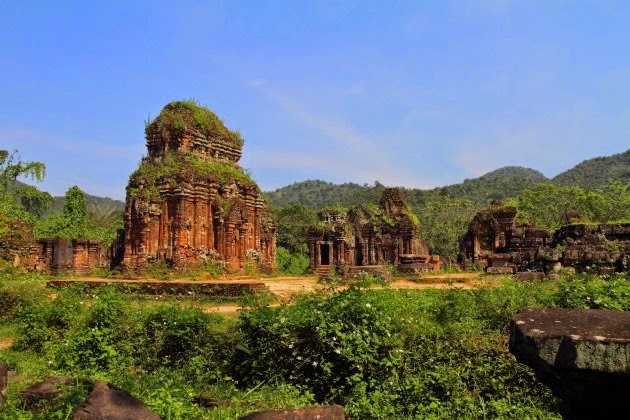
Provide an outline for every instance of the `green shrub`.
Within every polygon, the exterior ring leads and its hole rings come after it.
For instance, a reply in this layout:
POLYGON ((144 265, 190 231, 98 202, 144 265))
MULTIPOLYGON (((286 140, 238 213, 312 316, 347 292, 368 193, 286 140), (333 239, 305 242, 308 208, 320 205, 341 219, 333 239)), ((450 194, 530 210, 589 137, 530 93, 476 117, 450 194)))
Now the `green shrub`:
POLYGON ((66 298, 63 297, 55 300, 49 299, 21 307, 17 313, 19 338, 16 342, 16 348, 29 349, 40 353, 45 350, 46 346, 53 344, 63 336, 65 332, 76 319, 81 310, 81 306, 76 298, 74 296, 66 298))
POLYGON ((241 315, 239 326, 241 342, 235 355, 233 376, 238 378, 245 386, 275 379, 292 384, 307 386, 319 401, 343 401, 356 386, 364 386, 371 389, 394 374, 394 368, 399 358, 396 349, 400 342, 392 332, 392 320, 367 296, 354 288, 325 299, 320 296, 306 298, 291 306, 285 306, 279 309, 261 308, 246 312, 241 315))
POLYGON ((119 361, 120 345, 124 336, 127 319, 124 302, 111 292, 100 296, 94 296, 95 302, 91 307, 87 308, 83 318, 78 321, 66 334, 64 342, 55 348, 55 359, 59 367, 67 369, 106 369, 113 364, 119 361))
POLYGON ((293 254, 283 247, 278 247, 276 250, 276 267, 282 274, 292 276, 299 276, 305 273, 309 266, 309 259, 307 256, 300 254, 293 254))
POLYGON ((557 283, 557 290, 554 294, 554 303, 559 307, 578 308, 607 309, 630 311, 630 273, 616 274, 608 278, 602 278, 592 275, 583 275, 567 277, 557 283))
MULTIPOLYGON (((145 362, 141 361, 142 365, 161 365, 165 364, 175 367, 180 367, 184 364, 189 363, 199 349, 208 345, 213 332, 211 327, 222 323, 223 319, 217 315, 206 314, 195 308, 183 308, 176 306, 160 306, 149 313, 143 322, 143 326, 141 330, 141 351, 144 355, 145 362)), ((208 358, 212 355, 204 354, 208 358)))

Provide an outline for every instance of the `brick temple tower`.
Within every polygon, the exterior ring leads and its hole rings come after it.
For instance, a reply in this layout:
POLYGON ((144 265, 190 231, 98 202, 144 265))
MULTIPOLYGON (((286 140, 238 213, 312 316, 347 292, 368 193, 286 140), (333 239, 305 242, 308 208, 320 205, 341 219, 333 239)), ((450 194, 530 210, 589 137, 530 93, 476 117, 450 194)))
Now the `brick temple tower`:
POLYGON ((238 164, 242 151, 243 141, 238 132, 228 130, 213 112, 192 100, 172 102, 165 106, 157 118, 145 126, 148 154, 130 178, 127 190, 124 237, 118 244, 117 258, 121 266, 128 268, 141 268, 148 263, 162 261, 174 267, 199 266, 211 261, 221 263, 231 270, 241 270, 248 261, 270 267, 274 266, 276 227, 270 216, 267 205, 258 186, 238 164))

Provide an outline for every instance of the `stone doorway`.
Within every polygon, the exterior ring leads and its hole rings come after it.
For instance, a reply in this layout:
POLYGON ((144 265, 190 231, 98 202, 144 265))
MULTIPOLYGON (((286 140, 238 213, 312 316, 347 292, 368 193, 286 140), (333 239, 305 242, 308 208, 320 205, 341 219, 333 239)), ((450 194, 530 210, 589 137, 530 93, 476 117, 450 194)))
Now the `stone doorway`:
POLYGON ((325 266, 330 265, 330 245, 326 243, 320 245, 320 265, 321 265, 325 266))
POLYGON ((357 237, 356 242, 357 244, 355 248, 355 266, 359 266, 363 265, 363 247, 361 243, 357 237))

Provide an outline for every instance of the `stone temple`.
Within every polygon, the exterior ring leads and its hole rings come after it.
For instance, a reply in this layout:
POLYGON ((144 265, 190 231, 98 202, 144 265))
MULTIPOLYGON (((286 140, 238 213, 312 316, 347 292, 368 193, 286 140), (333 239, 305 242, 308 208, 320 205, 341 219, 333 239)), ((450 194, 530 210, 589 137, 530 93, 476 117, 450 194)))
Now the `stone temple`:
POLYGON ((484 269, 491 274, 512 274, 516 272, 538 272, 553 273, 564 267, 570 267, 579 272, 597 272, 604 274, 610 271, 627 271, 630 266, 630 223, 598 224, 576 223, 560 227, 553 231, 531 226, 517 226, 517 208, 510 206, 506 206, 499 202, 493 202, 489 208, 478 213, 469 224, 467 233, 461 238, 459 260, 464 268, 484 269))
POLYGON ((116 263, 125 268, 141 269, 149 263, 164 262, 173 268, 199 266, 210 262, 219 263, 231 270, 240 270, 248 264, 255 264, 265 267, 273 267, 275 259, 276 226, 272 220, 266 203, 258 186, 238 164, 242 151, 243 141, 238 132, 228 130, 213 112, 191 100, 172 102, 165 106, 157 118, 145 126, 148 155, 142 159, 138 169, 131 175, 127 189, 126 208, 124 218, 124 234, 115 245, 116 263))
POLYGON ((360 205, 347 211, 333 210, 325 210, 318 213, 318 224, 310 228, 308 234, 310 261, 310 269, 323 276, 333 267, 339 273, 343 274, 354 269, 368 270, 372 267, 390 265, 399 265, 407 260, 415 261, 413 257, 428 256, 429 250, 425 242, 421 240, 418 221, 410 209, 401 191, 395 188, 386 188, 383 192, 378 206, 360 205))

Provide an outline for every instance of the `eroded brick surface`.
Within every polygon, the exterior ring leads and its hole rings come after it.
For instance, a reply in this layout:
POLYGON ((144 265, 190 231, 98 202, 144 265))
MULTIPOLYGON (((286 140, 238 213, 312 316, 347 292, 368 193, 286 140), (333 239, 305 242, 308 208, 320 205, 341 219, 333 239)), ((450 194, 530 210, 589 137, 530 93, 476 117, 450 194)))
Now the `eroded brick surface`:
POLYGON ((148 263, 162 261, 173 267, 199 266, 211 262, 217 262, 233 270, 240 270, 250 262, 269 267, 274 266, 276 228, 261 192, 257 185, 248 178, 238 163, 241 156, 242 143, 225 134, 230 132, 219 122, 215 129, 203 131, 191 125, 188 110, 169 104, 146 130, 148 154, 137 171, 131 176, 127 190, 124 233, 114 245, 116 256, 115 262, 127 268, 142 268, 148 263), (182 127, 169 127, 165 118, 174 116, 181 119, 182 127))
POLYGON ((468 231, 461 240, 459 262, 465 266, 473 266, 486 269, 488 273, 505 274, 510 272, 533 271, 552 273, 563 267, 570 267, 579 272, 589 271, 602 273, 627 270, 630 265, 630 224, 602 224, 598 225, 574 224, 561 227, 553 232, 546 229, 531 227, 515 226, 516 208, 494 203, 491 207, 478 213, 469 224, 468 231))

